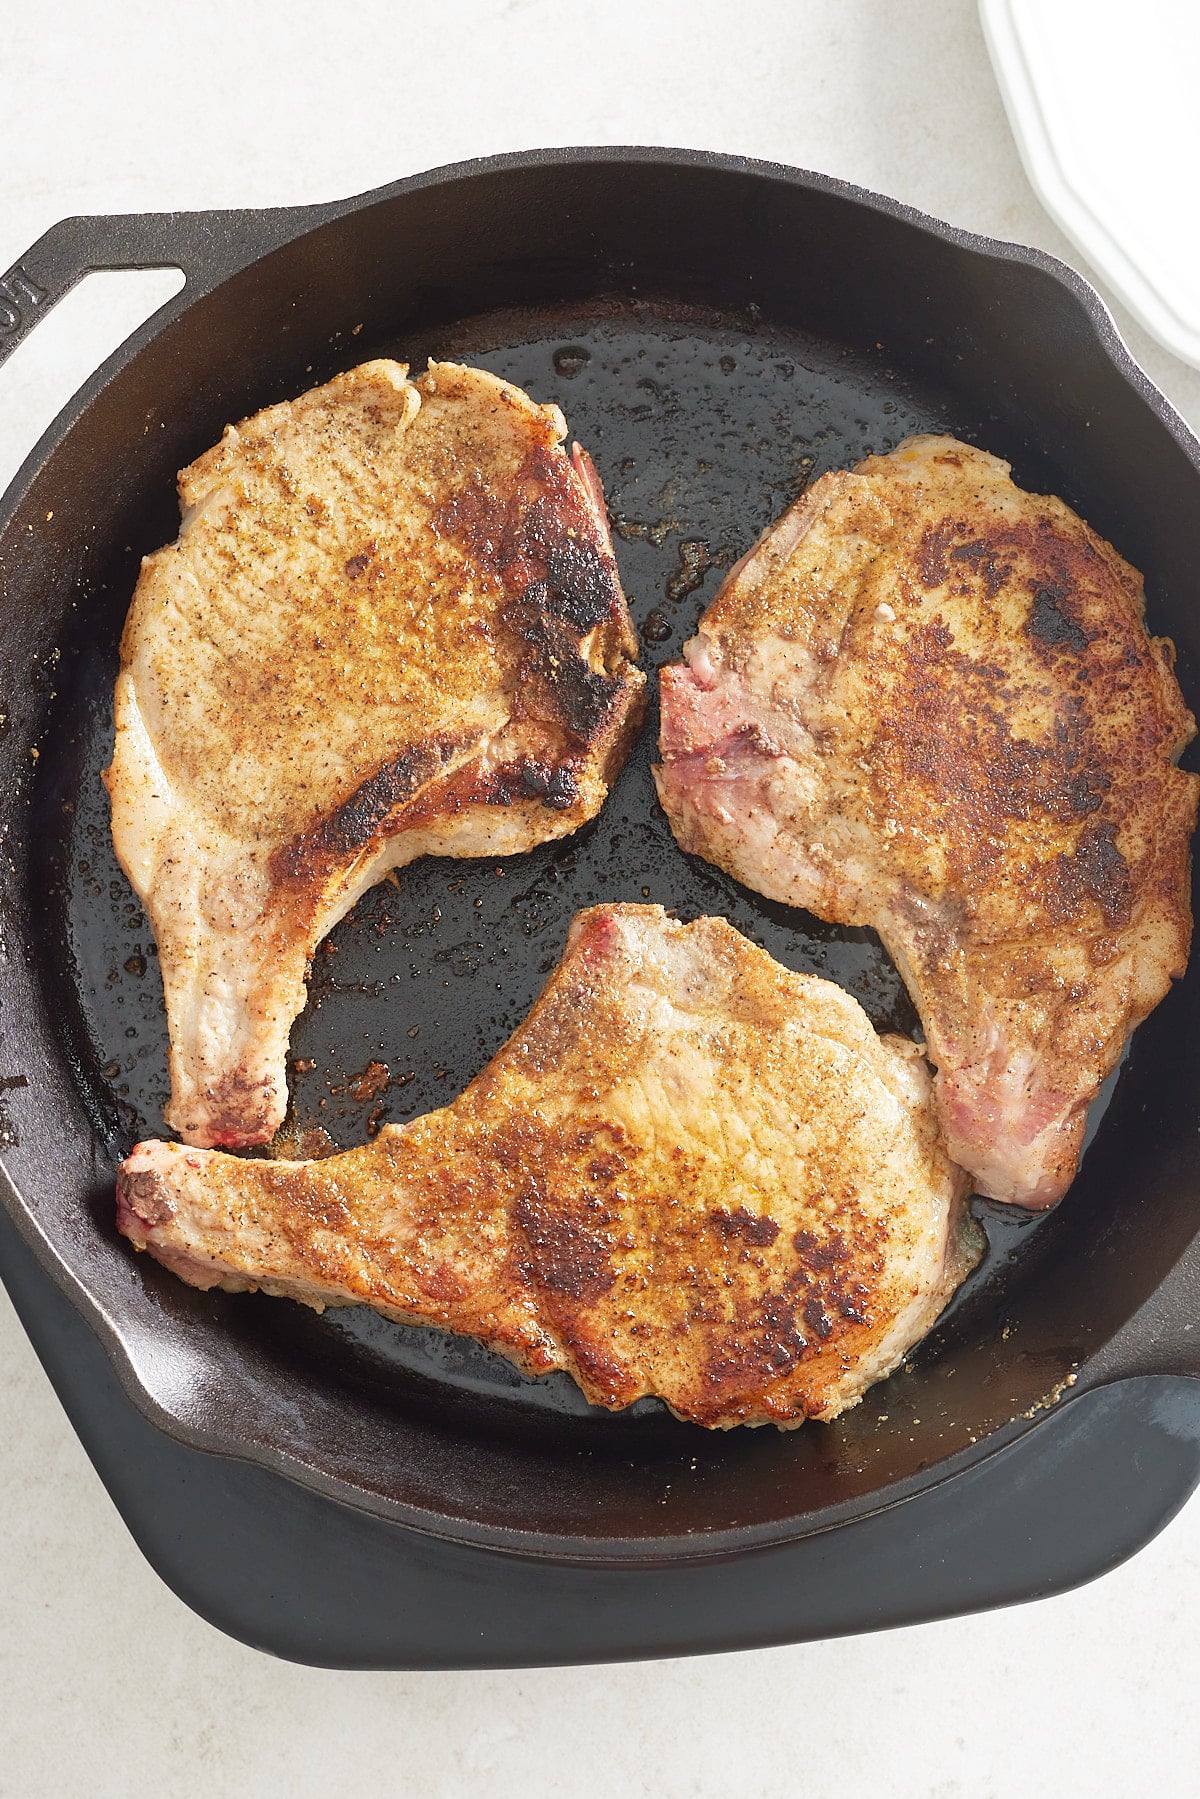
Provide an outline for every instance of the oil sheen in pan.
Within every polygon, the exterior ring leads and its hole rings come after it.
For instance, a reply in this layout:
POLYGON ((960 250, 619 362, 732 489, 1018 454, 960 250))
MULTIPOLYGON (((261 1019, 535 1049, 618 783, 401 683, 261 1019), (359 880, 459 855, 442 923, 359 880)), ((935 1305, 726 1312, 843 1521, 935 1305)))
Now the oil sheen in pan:
MULTIPOLYGON (((308 1007, 292 1031, 291 1110, 276 1153, 318 1154, 361 1143, 380 1128, 447 1102, 472 1078, 524 1017, 561 952, 574 912, 599 900, 655 900, 687 917, 721 914, 787 966, 837 980, 860 1000, 877 1028, 913 1032, 916 1016, 898 975, 872 932, 844 930, 763 900, 676 846, 649 779, 658 725, 654 691, 646 729, 599 818, 574 837, 504 861, 422 860, 372 891, 315 954, 308 1007)), ((621 572, 649 671, 676 656, 729 566, 812 478, 929 429, 986 441, 986 421, 961 416, 943 396, 908 385, 885 361, 765 328, 758 321, 617 299, 576 309, 486 315, 413 342, 355 343, 355 359, 392 354, 419 369, 428 355, 473 361, 562 406, 570 432, 590 450, 605 485, 621 572)), ((111 682, 127 592, 112 597, 107 639, 70 658, 59 700, 72 708, 73 775, 47 851, 62 870, 64 1010, 72 1017, 84 1098, 109 1151, 120 1156, 140 1137, 160 1134, 167 1091, 165 1018, 151 932, 113 856, 100 773, 111 751, 111 682)), ((316 1314, 246 1295, 242 1327, 307 1361, 319 1355, 332 1377, 389 1389, 409 1404, 488 1406, 518 1426, 546 1413, 592 1412, 566 1375, 533 1382, 470 1340, 395 1326, 362 1307, 316 1314)), ((1053 1224, 982 1203, 991 1251, 922 1355, 936 1354, 984 1309, 1001 1319, 1010 1269, 1053 1224)))

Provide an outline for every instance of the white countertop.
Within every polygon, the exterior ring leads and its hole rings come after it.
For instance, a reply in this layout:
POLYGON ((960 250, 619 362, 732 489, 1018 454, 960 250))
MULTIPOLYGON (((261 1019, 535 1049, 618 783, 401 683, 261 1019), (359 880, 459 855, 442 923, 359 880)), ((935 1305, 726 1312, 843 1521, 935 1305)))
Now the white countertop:
MULTIPOLYGON (((185 1609, 141 1559, 75 1438, 0 1288, 0 1799, 82 1792, 95 1796, 392 1793, 439 1799, 646 1796, 651 1799, 883 1792, 891 1799, 1196 1792, 1192 1726, 1200 1667, 1200 1502, 1195 1501, 1134 1561, 1077 1593, 1012 1610, 847 1641, 687 1661, 515 1674, 337 1674, 281 1664, 228 1640, 185 1609)), ((64 0, 54 10, 10 9, 0 51, 0 268, 64 214, 310 201, 342 196, 454 158, 536 145, 613 142, 691 145, 768 157, 852 179, 984 232, 1072 255, 1032 195, 1014 150, 970 0, 607 0, 408 0, 354 0, 216 0, 188 9, 135 0, 108 9, 64 0)), ((164 294, 162 275, 97 277, 46 321, 0 374, 0 486, 78 381, 164 294)), ((1120 318, 1134 353, 1194 426, 1200 427, 1200 377, 1120 318)))

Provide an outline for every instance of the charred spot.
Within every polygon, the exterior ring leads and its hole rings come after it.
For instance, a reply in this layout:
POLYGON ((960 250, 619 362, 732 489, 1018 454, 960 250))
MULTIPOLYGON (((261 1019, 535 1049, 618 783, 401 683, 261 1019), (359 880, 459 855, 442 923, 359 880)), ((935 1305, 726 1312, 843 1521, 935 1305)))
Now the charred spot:
POLYGON ((868 1322, 869 1287, 860 1279, 864 1265, 882 1270, 881 1242, 887 1231, 877 1224, 858 1233, 852 1249, 837 1231, 824 1241, 804 1229, 796 1233, 792 1241, 802 1266, 787 1281, 787 1290, 803 1300, 802 1315, 808 1327, 822 1342, 835 1333, 839 1318, 858 1326, 868 1322))
POLYGON ((590 536, 586 536, 555 518, 554 512, 543 499, 532 506, 525 529, 526 549, 539 553, 545 568, 545 602, 549 612, 584 636, 612 614, 617 600, 615 572, 611 559, 590 536))
POLYGON ((613 1286, 616 1277, 610 1261, 612 1240, 606 1228, 611 1220, 599 1200, 588 1196, 571 1212, 557 1198, 548 1198, 531 1184, 517 1197, 514 1212, 532 1254, 526 1271, 543 1288, 583 1303, 594 1303, 613 1286))
POLYGON ((616 1180, 618 1176, 626 1172, 628 1167, 628 1159, 614 1151, 598 1154, 589 1162, 587 1172, 590 1179, 607 1184, 616 1180))
POLYGON ((740 1240, 759 1247, 767 1247, 774 1243, 780 1232, 780 1225, 773 1219, 764 1215, 755 1216, 742 1205, 732 1211, 719 1207, 710 1213, 711 1222, 721 1236, 728 1240, 740 1240))
POLYGON ((1065 647, 1081 655, 1091 641, 1091 637, 1073 616, 1067 604, 1069 597, 1068 589, 1062 587, 1043 585, 1036 588, 1027 627, 1030 636, 1040 645, 1053 649, 1065 647))
POLYGON ((1072 855, 1057 857, 1048 874, 1048 906, 1059 919, 1071 916, 1090 899, 1098 905, 1109 928, 1120 928, 1128 924, 1132 910, 1132 883, 1129 867, 1116 844, 1114 823, 1106 821, 1087 827, 1080 835, 1072 855))
POLYGON ((951 648, 939 647, 937 624, 912 632, 904 684, 891 711, 880 723, 873 754, 880 778, 924 796, 928 811, 952 845, 966 845, 976 878, 987 879, 986 857, 999 854, 1003 821, 1042 817, 1068 825, 1099 811, 1114 782, 1104 767, 1085 698, 1071 689, 1057 694, 1050 728, 1036 739, 1015 735, 1005 709, 1011 696, 1004 669, 951 648))
POLYGON ((753 1304, 737 1307, 736 1329, 723 1328, 703 1369, 703 1381, 712 1394, 747 1392, 768 1385, 789 1375, 810 1351, 809 1340, 797 1321, 796 1302, 785 1293, 769 1291, 753 1304))
POLYGON ((532 761, 525 761, 520 768, 521 789, 523 796, 528 798, 545 797, 549 790, 556 771, 544 763, 532 761))
POLYGON ((960 530, 953 520, 944 520, 926 529, 917 550, 915 559, 918 576, 927 590, 943 585, 949 577, 948 557, 953 540, 960 530))
POLYGON ((827 1339, 832 1333, 834 1324, 826 1309, 824 1302, 819 1295, 814 1294, 805 1303, 803 1314, 806 1323, 822 1340, 827 1339))
POLYGON ((345 564, 345 573, 350 580, 354 580, 369 567, 376 550, 376 546, 373 542, 363 551, 349 559, 345 564))
POLYGON ((522 764, 516 763, 500 767, 493 771, 482 784, 477 784, 478 797, 487 805, 508 806, 518 797, 525 797, 524 777, 522 764))
POLYGON ((573 805, 579 797, 580 791, 577 781, 572 771, 567 766, 560 766, 554 770, 545 797, 544 804, 551 809, 566 809, 573 805))
POLYGON ((417 794, 424 785, 440 773, 458 745, 452 740, 439 740, 404 751, 365 780, 346 800, 313 828, 278 848, 271 857, 270 873, 279 884, 308 878, 316 867, 331 860, 340 861, 366 848, 394 811, 417 794))
POLYGON ((465 483, 436 510, 433 523, 439 535, 458 541, 474 562, 488 567, 511 587, 524 590, 525 603, 568 626, 576 638, 585 635, 617 610, 619 593, 615 565, 597 536, 595 524, 576 487, 576 477, 565 454, 539 446, 530 451, 519 472, 512 494, 500 497, 478 483, 465 483))
POLYGON ((541 799, 546 809, 565 810, 575 804, 581 794, 578 779, 570 766, 552 764, 531 759, 522 759, 496 769, 481 787, 478 797, 486 804, 508 806, 518 799, 541 799))
MULTIPOLYGON (((620 588, 615 564, 567 456, 539 445, 528 453, 508 496, 501 499, 478 484, 465 484, 440 507, 434 518, 438 534, 456 540, 475 564, 490 570, 503 584, 506 596, 501 615, 503 626, 526 644, 516 697, 525 714, 557 721, 582 741, 593 741, 626 691, 626 662, 614 676, 589 666, 580 642, 604 622, 621 618, 620 588)), ((574 802, 560 792, 545 803, 564 807, 574 802)))
POLYGON ((513 554, 514 507, 511 501, 499 497, 477 479, 467 482, 450 494, 433 513, 431 523, 437 536, 451 539, 462 546, 472 561, 500 573, 513 554))
POLYGON ((1086 766, 1069 775, 1065 784, 1067 803, 1072 813, 1078 816, 1085 816, 1099 809, 1112 786, 1112 778, 1105 769, 1095 766, 1086 766))
POLYGON ((975 563, 975 572, 983 577, 988 598, 994 598, 1007 580, 1009 567, 1001 558, 994 547, 985 540, 979 539, 956 547, 950 553, 950 560, 975 563))
POLYGON ((832 1270, 847 1261, 850 1253, 841 1233, 834 1232, 826 1239, 819 1238, 812 1232, 801 1229, 794 1234, 793 1246, 797 1254, 809 1269, 820 1271, 832 1270))
POLYGON ((789 1371, 800 1361, 808 1347, 808 1339, 798 1325, 794 1306, 783 1294, 767 1293, 757 1306, 758 1348, 761 1358, 771 1372, 781 1374, 789 1371))
POLYGON ((522 671, 524 685, 516 696, 527 714, 556 721, 582 741, 591 741, 605 722, 626 684, 620 674, 611 676, 591 668, 580 652, 578 635, 555 616, 543 582, 535 583, 526 590, 519 602, 504 609, 504 623, 527 642, 531 652, 522 671))

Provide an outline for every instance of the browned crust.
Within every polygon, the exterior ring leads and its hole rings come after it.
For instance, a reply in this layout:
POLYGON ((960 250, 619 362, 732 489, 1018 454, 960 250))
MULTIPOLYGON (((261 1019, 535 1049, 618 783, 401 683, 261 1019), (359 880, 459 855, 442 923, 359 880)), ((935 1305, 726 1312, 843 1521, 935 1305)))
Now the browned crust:
POLYGON ((437 779, 445 767, 464 746, 462 739, 447 737, 406 747, 362 783, 353 793, 313 827, 272 852, 269 866, 272 883, 281 887, 308 883, 316 872, 346 865, 388 834, 419 793, 437 779))
POLYGON ((575 830, 597 813, 610 785, 626 761, 645 716, 646 696, 641 682, 626 685, 624 706, 615 709, 587 748, 547 728, 523 731, 521 752, 487 767, 480 756, 443 772, 470 743, 450 737, 404 750, 315 826, 274 851, 269 862, 271 879, 281 896, 310 897, 315 906, 322 883, 354 861, 366 858, 399 832, 437 825, 449 829, 455 817, 472 808, 502 807, 527 818, 530 844, 549 834, 575 830))
POLYGON ((531 842, 550 832, 545 814, 556 815, 552 834, 575 829, 595 814, 628 755, 645 715, 645 675, 634 664, 638 649, 615 561, 585 490, 584 478, 559 447, 533 446, 518 477, 502 495, 483 485, 459 489, 435 514, 434 530, 455 540, 476 576, 499 580, 505 593, 497 626, 519 645, 508 729, 521 740, 517 753, 490 762, 484 753, 457 767, 452 766, 475 739, 456 735, 403 747, 335 808, 271 855, 271 879, 296 893, 318 889, 331 873, 375 850, 396 833, 445 820, 473 807, 517 808, 529 817, 531 842))
POLYGON ((1018 490, 999 460, 948 439, 924 439, 817 481, 723 586, 700 622, 709 667, 664 678, 662 797, 679 841, 772 897, 802 904, 831 921, 879 928, 921 1011, 951 1144, 997 1197, 1052 1204, 1073 1176, 1087 1106, 1118 1057, 1123 1041, 1184 970, 1191 940, 1190 857, 1200 778, 1175 766, 1196 725, 1175 681, 1173 644, 1146 632, 1142 576, 1059 500, 1018 490), (1013 1173, 989 1160, 1002 1136, 1013 1173))
POLYGON ((600 527, 579 473, 561 449, 533 444, 515 481, 502 495, 482 486, 460 488, 435 514, 434 527, 442 535, 454 539, 477 574, 498 578, 506 596, 500 615, 503 628, 523 646, 514 689, 514 718, 532 717, 545 725, 557 725, 584 750, 611 735, 616 712, 629 702, 631 688, 642 685, 642 678, 630 679, 638 650, 611 550, 599 540, 600 527))
POLYGON ((1013 825, 1037 820, 1038 883, 1026 900, 1038 902, 1053 922, 1096 917, 1109 930, 1128 924, 1133 904, 1132 874, 1115 840, 1125 815, 1151 799, 1153 786, 1188 780, 1169 767, 1196 729, 1171 673, 1173 646, 1146 635, 1141 578, 1085 526, 1067 534, 1060 521, 1042 512, 1029 524, 988 527, 949 519, 923 533, 915 559, 926 587, 964 596, 982 578, 988 599, 1002 592, 1016 560, 1025 589, 1023 667, 1000 654, 994 662, 956 649, 954 632, 940 615, 904 635, 899 670, 881 670, 880 702, 888 700, 874 750, 875 809, 882 816, 900 799, 916 825, 934 831, 950 850, 952 879, 958 887, 980 886, 1004 870, 1013 825), (1037 697, 1040 667, 1046 705, 1054 708, 1053 731, 1017 738, 1009 719, 1012 701, 1037 697), (1114 709, 1124 722, 1118 749, 1106 727, 1114 709), (1117 603, 1103 607, 1083 600, 1106 586, 1117 603))
MULTIPOLYGON (((870 638, 850 595, 833 607, 828 681, 848 662, 854 669, 855 712, 841 732, 864 777, 850 799, 880 847, 880 893, 894 877, 931 899, 958 904, 957 934, 980 941, 1078 927, 1109 945, 1148 904, 1174 914, 1182 951, 1169 972, 1179 972, 1190 934, 1189 853, 1200 781, 1174 764, 1197 729, 1174 677, 1174 646, 1146 633, 1142 577, 1104 540, 1059 501, 1022 494, 1030 517, 1004 520, 950 490, 946 515, 922 526, 920 514, 942 502, 936 491, 920 497, 889 481, 889 457, 876 457, 855 473, 824 476, 774 529, 789 540, 780 564, 829 508, 846 507, 845 529, 877 530, 880 559, 890 559, 891 586, 867 578, 872 600, 888 595, 897 627, 870 638), (960 645, 957 618, 972 610, 979 634, 960 645), (878 480, 890 523, 881 528, 869 483, 878 480), (1014 715, 1023 705, 1027 719, 1014 730, 1014 715)), ((821 646, 805 607, 820 608, 820 582, 811 570, 787 589, 768 566, 743 584, 731 575, 701 620, 700 629, 720 641, 728 665, 741 668, 760 634, 773 631, 821 646)), ((754 871, 739 865, 736 835, 722 849, 720 824, 685 812, 674 823, 700 849, 753 883, 754 871)), ((852 925, 870 921, 831 868, 821 914, 852 925)), ((743 726, 732 748, 771 763, 778 755, 767 723, 743 726)), ((974 454, 964 447, 935 459, 958 470, 974 454)))
POLYGON ((312 1163, 268 1164, 181 1150, 161 1157, 162 1177, 219 1229, 225 1264, 215 1272, 165 1214, 153 1174, 143 1206, 137 1150, 120 1177, 121 1230, 197 1284, 275 1285, 273 1270, 290 1271, 297 1298, 372 1305, 393 1318, 475 1334, 531 1372, 565 1367, 595 1404, 616 1408, 656 1392, 682 1417, 711 1428, 766 1420, 788 1425, 848 1403, 846 1375, 870 1361, 916 1293, 898 1268, 936 1193, 959 1278, 977 1257, 957 1177, 938 1142, 928 1097, 898 1162, 904 1200, 880 1174, 866 1114, 883 1096, 870 1024, 840 992, 789 973, 716 919, 680 926, 650 908, 599 906, 576 919, 566 957, 520 1032, 454 1104, 403 1127, 386 1127, 372 1145, 312 1163), (677 1133, 671 1114, 622 1113, 611 1097, 660 1051, 658 1013, 628 991, 660 969, 643 939, 622 938, 623 919, 649 916, 699 989, 675 1055, 702 1054, 692 1076, 705 1084, 677 1133), (724 1067, 755 1104, 764 1083, 763 1119, 786 1153, 794 1119, 806 1121, 803 1173, 782 1177, 773 1160, 747 1175, 723 1145, 742 1115, 721 1089, 724 1067), (822 1123, 836 1084, 864 1080, 862 1056, 875 1071, 834 1125, 822 1123), (807 1039, 793 1028, 806 1004, 822 1008, 807 1039), (865 1133, 847 1155, 842 1128, 865 1133), (728 1126, 696 1128, 711 1112, 728 1126), (710 977, 719 1000, 707 1012, 710 977))

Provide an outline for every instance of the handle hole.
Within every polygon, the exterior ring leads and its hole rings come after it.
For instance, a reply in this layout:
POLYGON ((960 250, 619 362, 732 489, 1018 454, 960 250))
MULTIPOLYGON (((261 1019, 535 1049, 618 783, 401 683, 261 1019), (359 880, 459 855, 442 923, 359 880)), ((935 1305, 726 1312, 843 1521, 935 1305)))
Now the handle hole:
POLYGON ((39 323, 0 370, 0 493, 5 489, 40 436, 83 382, 126 338, 182 288, 185 278, 182 269, 162 268, 92 272, 83 278, 39 323))

